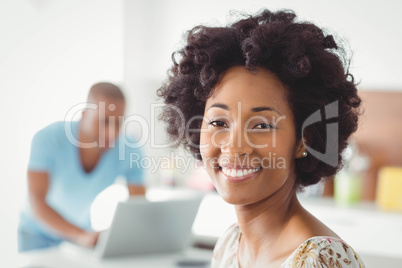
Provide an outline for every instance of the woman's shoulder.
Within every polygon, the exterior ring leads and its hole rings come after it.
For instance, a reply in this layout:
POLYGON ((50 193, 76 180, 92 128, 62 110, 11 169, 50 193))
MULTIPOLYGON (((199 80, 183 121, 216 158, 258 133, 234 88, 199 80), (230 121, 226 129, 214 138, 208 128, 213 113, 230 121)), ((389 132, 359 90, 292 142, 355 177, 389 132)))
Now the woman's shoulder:
POLYGON ((281 267, 321 267, 323 264, 327 267, 356 267, 361 268, 365 267, 360 258, 350 245, 341 239, 327 236, 317 236, 308 239, 299 246, 287 259, 282 265, 281 267))

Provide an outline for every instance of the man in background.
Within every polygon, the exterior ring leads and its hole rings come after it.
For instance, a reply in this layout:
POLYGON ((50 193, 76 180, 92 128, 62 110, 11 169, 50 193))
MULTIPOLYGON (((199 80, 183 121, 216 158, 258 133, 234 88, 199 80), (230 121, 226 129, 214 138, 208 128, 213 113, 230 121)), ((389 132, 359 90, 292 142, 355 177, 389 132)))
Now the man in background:
POLYGON ((81 121, 74 122, 55 122, 36 133, 32 141, 30 157, 28 167, 28 184, 29 204, 21 213, 18 231, 18 251, 23 251, 56 246, 64 240, 68 240, 83 246, 92 247, 96 244, 99 233, 91 231, 90 212, 90 206, 98 194, 113 183, 118 176, 125 176, 130 195, 145 195, 145 189, 143 183, 143 171, 136 166, 130 168, 129 153, 142 153, 137 149, 120 146, 126 135, 119 135, 125 108, 125 100, 121 91, 116 85, 109 83, 98 83, 91 87, 88 97, 88 104, 82 113, 81 121))

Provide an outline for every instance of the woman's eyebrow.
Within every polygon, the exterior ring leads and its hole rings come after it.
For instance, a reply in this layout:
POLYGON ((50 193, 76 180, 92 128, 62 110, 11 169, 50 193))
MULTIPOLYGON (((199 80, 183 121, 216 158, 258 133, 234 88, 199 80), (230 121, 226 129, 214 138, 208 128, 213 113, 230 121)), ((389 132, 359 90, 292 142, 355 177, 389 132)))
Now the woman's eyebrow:
POLYGON ((207 110, 209 110, 211 108, 220 108, 225 110, 229 110, 229 107, 227 105, 220 103, 215 103, 211 105, 207 110))
POLYGON ((274 108, 273 107, 265 106, 262 106, 258 107, 253 107, 251 110, 251 112, 255 112, 268 111, 266 110, 270 111, 273 111, 279 114, 279 115, 283 115, 281 113, 274 108))
MULTIPOLYGON (((258 107, 253 107, 251 110, 251 112, 271 111, 273 111, 279 114, 280 115, 282 115, 279 111, 272 107, 266 106, 262 106, 258 107)), ((220 108, 225 110, 229 110, 229 108, 226 104, 218 103, 214 103, 206 110, 208 110, 212 108, 220 108)))

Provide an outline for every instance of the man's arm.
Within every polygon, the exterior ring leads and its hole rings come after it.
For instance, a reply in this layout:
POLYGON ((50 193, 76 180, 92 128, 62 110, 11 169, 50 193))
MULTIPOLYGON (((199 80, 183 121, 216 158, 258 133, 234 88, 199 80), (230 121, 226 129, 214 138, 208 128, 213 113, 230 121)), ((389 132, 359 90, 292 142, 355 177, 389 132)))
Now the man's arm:
POLYGON ((46 203, 46 196, 49 186, 49 176, 47 172, 28 171, 28 187, 29 199, 34 215, 47 225, 65 237, 81 245, 88 247, 92 247, 96 244, 99 233, 87 232, 79 228, 68 222, 59 214, 46 203))
POLYGON ((129 184, 127 185, 129 193, 130 196, 141 195, 145 195, 146 191, 145 187, 140 185, 131 185, 129 184))

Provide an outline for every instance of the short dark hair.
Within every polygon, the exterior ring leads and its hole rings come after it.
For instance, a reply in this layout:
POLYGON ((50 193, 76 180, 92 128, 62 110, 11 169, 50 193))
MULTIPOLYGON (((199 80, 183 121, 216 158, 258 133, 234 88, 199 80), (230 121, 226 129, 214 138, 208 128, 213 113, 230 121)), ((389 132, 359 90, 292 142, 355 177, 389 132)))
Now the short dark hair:
MULTIPOLYGON (((295 12, 288 10, 274 12, 264 10, 256 15, 244 18, 226 27, 215 27, 197 26, 186 33, 186 46, 172 54, 173 65, 169 71, 169 79, 158 91, 158 95, 163 98, 166 105, 161 119, 167 123, 167 131, 171 139, 177 140, 197 158, 201 161, 199 147, 200 138, 199 133, 191 133, 182 127, 183 123, 173 106, 179 109, 183 114, 186 125, 192 118, 203 115, 206 101, 212 94, 215 86, 225 71, 234 66, 243 66, 255 73, 258 68, 264 68, 275 74, 286 87, 288 101, 294 115, 297 139, 304 138, 309 147, 320 152, 326 152, 326 122, 321 122, 310 125, 301 133, 302 124, 311 114, 338 100, 338 166, 329 165, 311 155, 296 160, 296 184, 301 187, 317 183, 321 178, 334 176, 343 164, 341 154, 347 145, 349 136, 357 130, 360 101, 353 77, 349 72, 345 51, 335 41, 333 36, 325 34, 322 29, 309 22, 297 22, 295 12)), ((202 119, 192 121, 189 125, 190 129, 201 128, 202 119)))
POLYGON ((92 86, 88 94, 88 101, 89 101, 96 96, 99 97, 113 98, 114 99, 125 101, 125 98, 123 93, 121 89, 116 85, 112 83, 108 82, 100 82, 93 85, 92 86))

